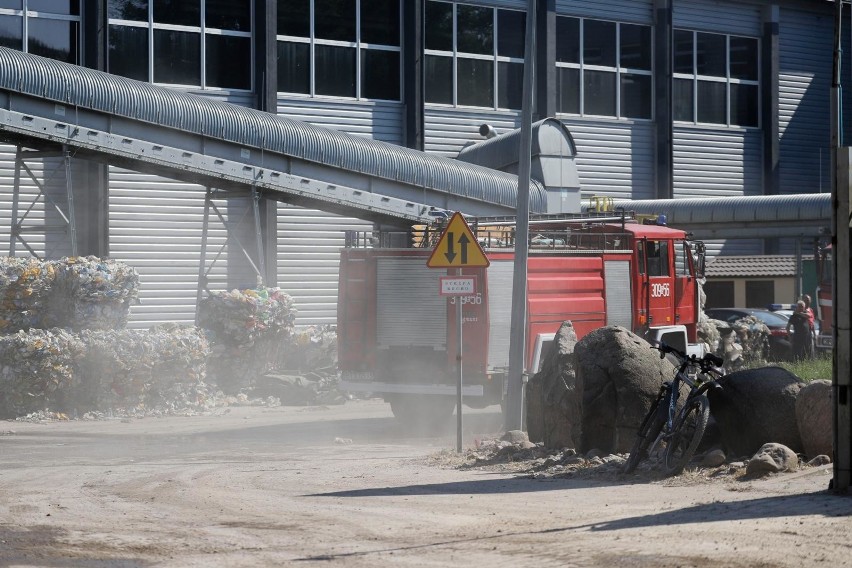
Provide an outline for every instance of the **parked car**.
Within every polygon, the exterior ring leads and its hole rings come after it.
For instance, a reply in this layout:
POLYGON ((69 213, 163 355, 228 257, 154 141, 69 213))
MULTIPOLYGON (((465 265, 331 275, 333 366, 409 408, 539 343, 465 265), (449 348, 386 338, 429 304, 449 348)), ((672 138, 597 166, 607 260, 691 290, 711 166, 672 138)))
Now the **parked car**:
MULTIPOLYGON (((769 304, 768 309, 774 313, 784 316, 788 318, 795 312, 795 304, 769 304)), ((820 330, 820 320, 815 320, 814 324, 816 333, 818 334, 820 330)))
POLYGON ((767 359, 777 361, 790 360, 792 356, 792 350, 791 339, 786 329, 789 317, 762 308, 710 308, 704 310, 707 317, 728 323, 732 323, 747 316, 753 316, 762 322, 768 327, 770 332, 768 353, 766 353, 767 359))

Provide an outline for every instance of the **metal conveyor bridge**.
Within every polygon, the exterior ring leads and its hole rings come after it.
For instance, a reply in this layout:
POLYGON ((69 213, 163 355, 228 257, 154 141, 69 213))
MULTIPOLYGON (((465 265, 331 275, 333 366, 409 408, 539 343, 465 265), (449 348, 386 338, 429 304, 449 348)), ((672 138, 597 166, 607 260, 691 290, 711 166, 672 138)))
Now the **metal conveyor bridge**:
MULTIPOLYGON (((252 190, 269 199, 377 222, 401 225, 430 220, 431 209, 486 215, 512 214, 516 209, 517 177, 491 169, 314 126, 291 119, 0 47, 0 135, 5 141, 37 147, 39 143, 60 144, 74 149, 75 156, 224 190, 252 190)), ((547 199, 541 183, 531 181, 530 211, 545 212, 547 199)))

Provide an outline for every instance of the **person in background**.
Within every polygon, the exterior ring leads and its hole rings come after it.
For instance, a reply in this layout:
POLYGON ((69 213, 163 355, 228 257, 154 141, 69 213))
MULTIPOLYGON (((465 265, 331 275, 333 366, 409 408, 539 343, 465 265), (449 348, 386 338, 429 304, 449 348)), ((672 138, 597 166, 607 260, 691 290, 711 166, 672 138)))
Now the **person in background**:
POLYGON ((806 312, 806 306, 804 301, 799 301, 796 305, 796 309, 789 319, 786 327, 789 334, 792 330, 792 353, 794 361, 812 358, 813 354, 813 348, 812 335, 810 331, 808 316, 806 312))
POLYGON ((805 314, 808 316, 809 322, 811 341, 812 343, 811 352, 815 353, 816 338, 815 315, 811 306, 811 297, 807 294, 803 294, 800 300, 805 304, 805 314))

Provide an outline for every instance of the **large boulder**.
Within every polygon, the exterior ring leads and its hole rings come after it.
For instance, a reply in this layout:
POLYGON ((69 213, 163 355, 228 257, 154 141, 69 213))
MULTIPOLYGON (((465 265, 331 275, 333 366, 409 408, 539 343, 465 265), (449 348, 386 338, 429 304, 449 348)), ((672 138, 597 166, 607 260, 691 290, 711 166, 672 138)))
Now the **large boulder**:
POLYGON ((526 391, 527 425, 530 441, 542 442, 545 447, 553 449, 575 448, 579 440, 580 416, 574 365, 574 353, 577 337, 571 322, 566 320, 560 327, 551 346, 543 356, 542 369, 529 380, 526 391))
POLYGON ((832 422, 833 410, 831 381, 825 380, 815 380, 802 388, 797 397, 795 407, 798 427, 805 455, 811 458, 821 455, 831 456, 833 451, 833 426, 832 422))
POLYGON ((721 442, 729 456, 743 457, 754 455, 765 443, 780 443, 790 448, 795 452, 801 453, 803 448, 796 417, 796 399, 804 383, 790 371, 779 367, 765 367, 738 371, 728 375, 720 381, 723 389, 713 389, 708 393, 712 415, 715 419, 721 435, 721 442))
POLYGON ((578 342, 575 349, 575 360, 577 367, 577 389, 580 395, 581 415, 581 432, 579 448, 584 452, 594 448, 609 453, 630 452, 639 426, 658 393, 662 382, 673 379, 676 369, 643 339, 626 329, 618 326, 609 326, 593 331, 578 342))

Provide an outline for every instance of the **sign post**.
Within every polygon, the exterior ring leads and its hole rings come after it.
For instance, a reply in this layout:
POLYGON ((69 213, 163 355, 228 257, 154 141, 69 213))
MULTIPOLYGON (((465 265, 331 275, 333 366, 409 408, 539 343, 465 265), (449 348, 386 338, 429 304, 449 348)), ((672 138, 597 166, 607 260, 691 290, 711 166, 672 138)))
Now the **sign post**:
POLYGON ((428 268, 453 268, 454 276, 440 277, 440 295, 452 297, 456 304, 457 346, 456 364, 457 374, 457 436, 456 451, 462 453, 462 436, 463 428, 462 405, 463 369, 462 353, 463 349, 463 337, 462 333, 463 323, 463 297, 475 295, 477 286, 476 275, 463 275, 463 269, 467 267, 488 267, 490 263, 461 213, 455 212, 427 261, 428 268))

